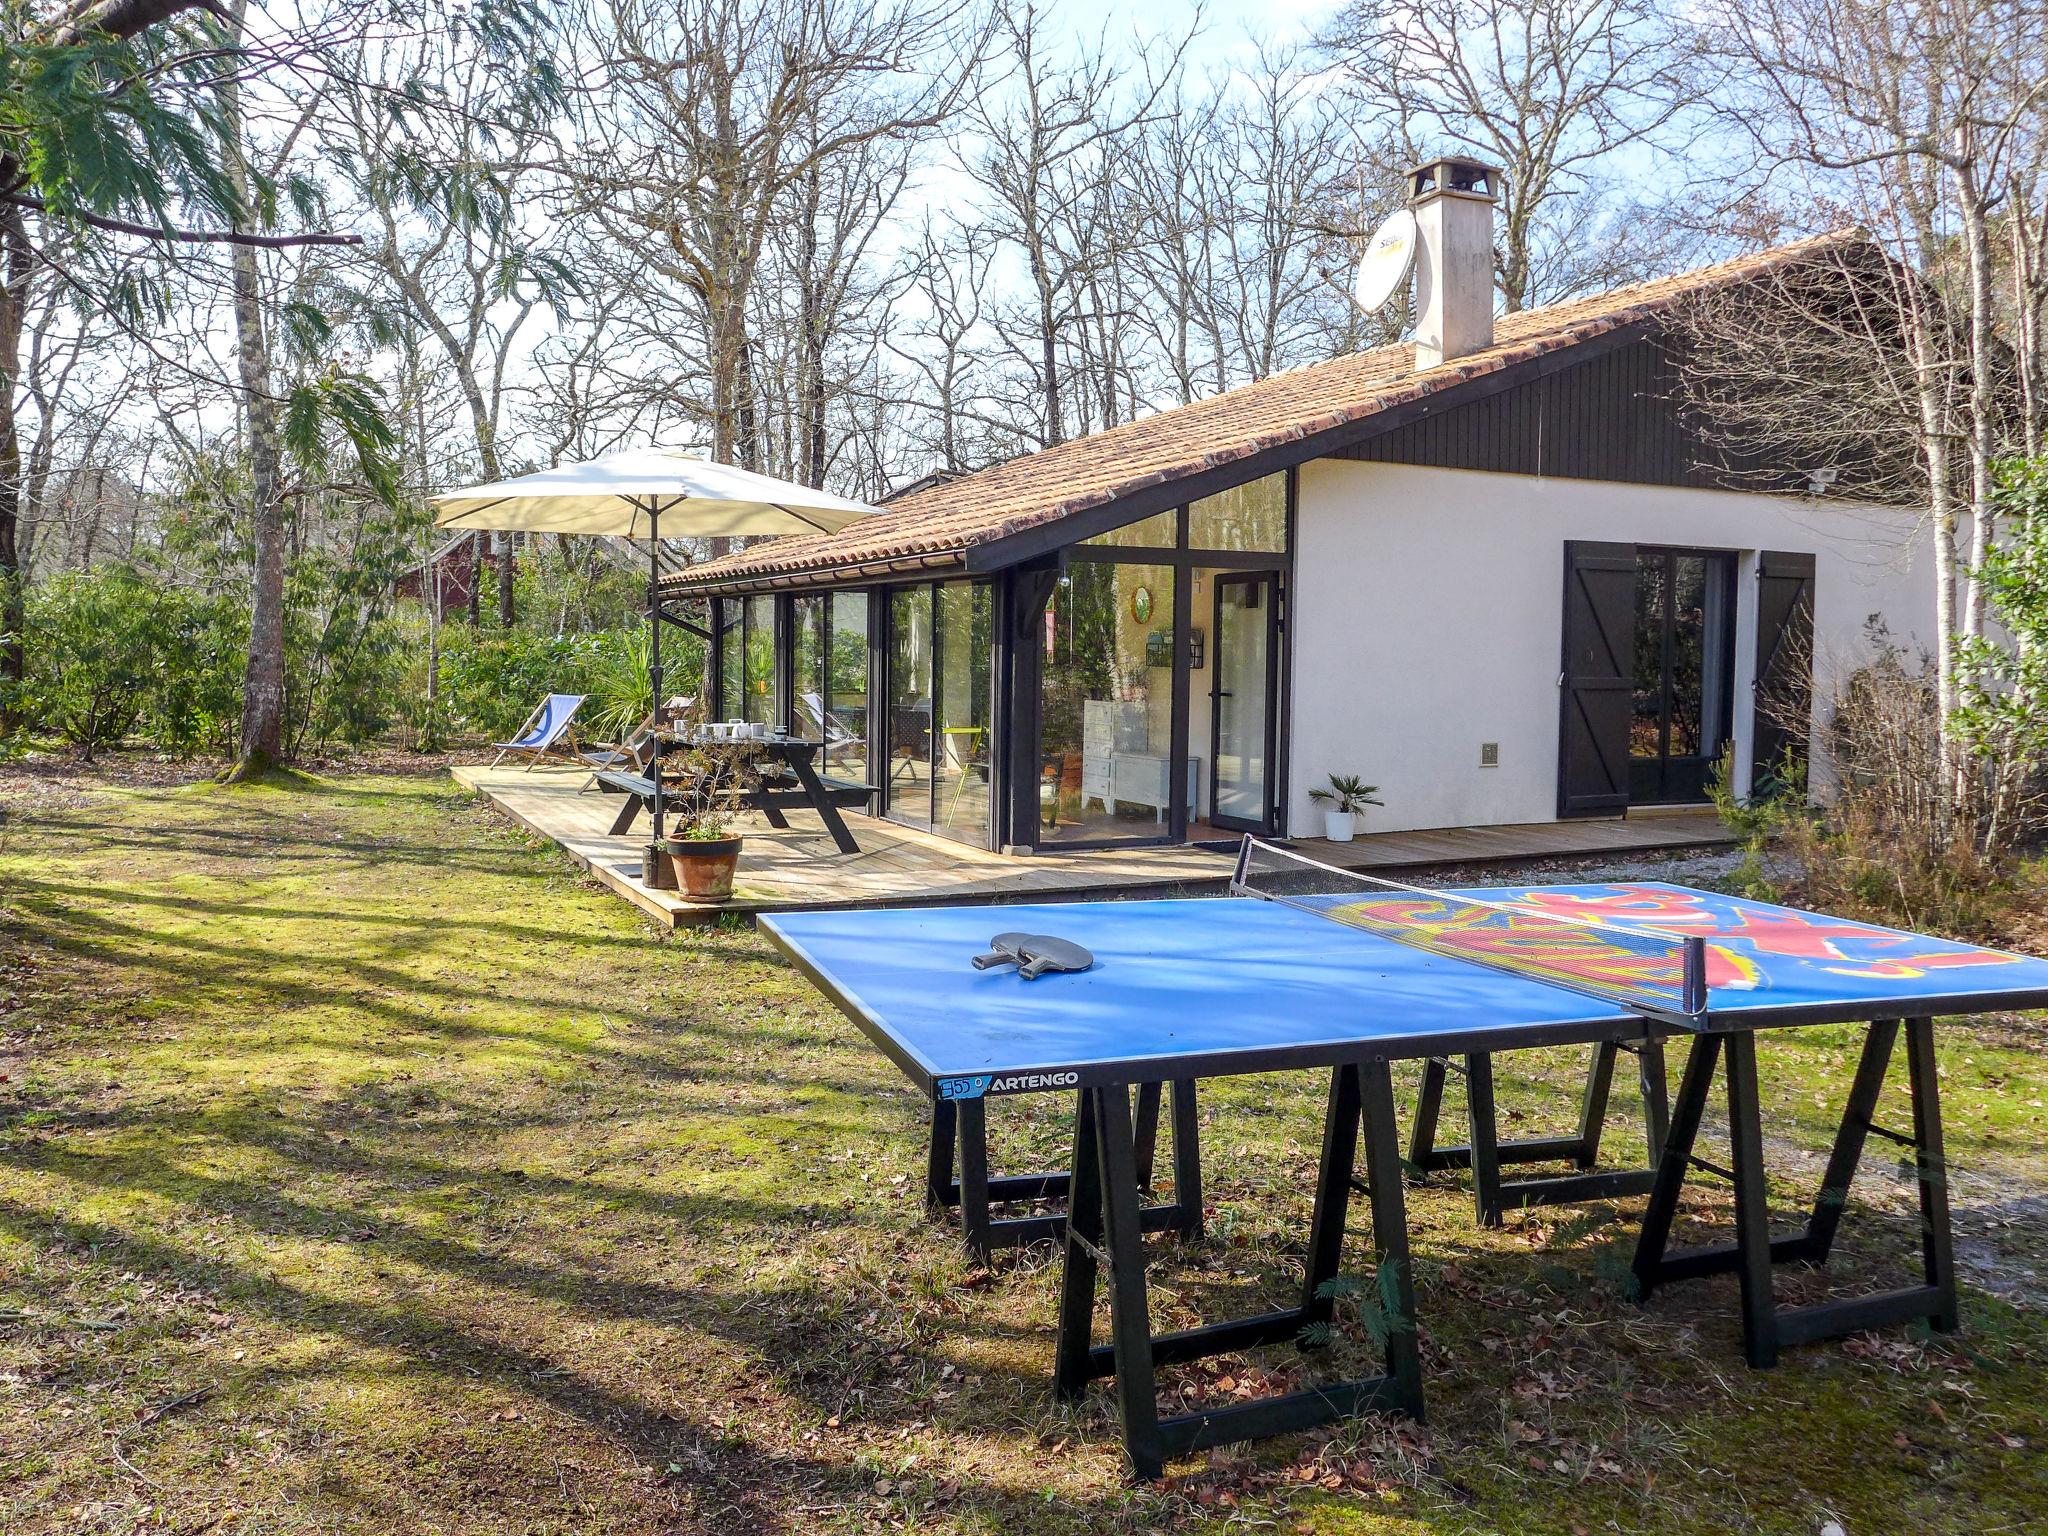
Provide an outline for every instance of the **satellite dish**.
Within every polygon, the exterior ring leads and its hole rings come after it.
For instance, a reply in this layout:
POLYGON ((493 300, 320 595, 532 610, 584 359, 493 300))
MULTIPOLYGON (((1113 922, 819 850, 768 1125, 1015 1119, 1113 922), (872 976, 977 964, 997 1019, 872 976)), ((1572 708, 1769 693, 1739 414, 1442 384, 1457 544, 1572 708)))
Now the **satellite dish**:
POLYGON ((1406 281, 1412 269, 1418 241, 1417 223, 1412 209, 1402 208, 1383 221, 1369 239, 1355 279, 1352 295, 1355 303, 1366 312, 1375 312, 1385 305, 1406 281))

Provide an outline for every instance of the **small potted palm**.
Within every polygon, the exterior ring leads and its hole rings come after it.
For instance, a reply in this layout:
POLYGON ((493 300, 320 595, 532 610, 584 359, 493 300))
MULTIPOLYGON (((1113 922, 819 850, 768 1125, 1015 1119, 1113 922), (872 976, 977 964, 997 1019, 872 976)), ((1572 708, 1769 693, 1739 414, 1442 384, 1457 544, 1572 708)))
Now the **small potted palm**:
POLYGON ((750 752, 742 745, 705 743, 692 748, 681 760, 681 777, 676 794, 666 802, 675 807, 675 820, 664 847, 679 889, 692 900, 721 901, 730 898, 743 837, 730 830, 731 820, 760 780, 750 752))
POLYGON ((1378 786, 1367 784, 1359 776, 1331 774, 1327 787, 1311 789, 1310 798, 1324 807, 1325 837, 1332 842, 1349 842, 1355 837, 1357 815, 1367 807, 1384 805, 1377 797, 1378 786))

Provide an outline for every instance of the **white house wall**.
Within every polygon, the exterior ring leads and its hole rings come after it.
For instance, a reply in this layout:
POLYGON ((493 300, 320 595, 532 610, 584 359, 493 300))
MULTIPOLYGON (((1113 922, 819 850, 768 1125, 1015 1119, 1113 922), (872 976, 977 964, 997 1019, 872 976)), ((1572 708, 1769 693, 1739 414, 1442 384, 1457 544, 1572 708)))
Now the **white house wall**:
POLYGON ((1896 640, 1918 650, 1935 637, 1932 556, 1922 518, 1889 509, 1738 493, 1318 460, 1299 471, 1292 637, 1290 832, 1319 835, 1321 814, 1306 793, 1333 772, 1356 773, 1379 785, 1386 808, 1369 812, 1368 828, 1393 830, 1549 820, 1556 816, 1564 543, 1580 539, 1738 551, 1734 717, 1739 773, 1747 777, 1755 655, 1756 555, 1761 549, 1815 554, 1816 700, 1827 698, 1832 680, 1866 654, 1865 620, 1881 613, 1896 640), (1481 744, 1499 743, 1499 767, 1480 767, 1481 744))

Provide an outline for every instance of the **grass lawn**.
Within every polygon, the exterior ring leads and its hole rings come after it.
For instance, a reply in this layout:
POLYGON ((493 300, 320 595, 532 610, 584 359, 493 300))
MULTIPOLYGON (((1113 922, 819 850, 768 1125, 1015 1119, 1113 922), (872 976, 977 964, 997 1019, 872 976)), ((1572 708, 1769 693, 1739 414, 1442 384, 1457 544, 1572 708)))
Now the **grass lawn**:
MULTIPOLYGON (((1620 1290, 1636 1204, 1553 1212, 1482 1233, 1456 1181, 1412 1194, 1430 1423, 1368 1419, 1179 1466, 1162 1486, 1126 1484, 1105 1387, 1068 1411, 1047 1394, 1056 1273, 1042 1254, 976 1273, 920 1211, 923 1106, 894 1070, 744 928, 666 937, 440 779, 389 775, 240 789, 95 789, 16 802, 0 840, 0 1522, 4 1532, 857 1532, 1821 1532, 2011 1532, 2048 1530, 2047 1035, 2031 1020, 1943 1032, 1942 1057, 1966 1298, 1954 1340, 1886 1334, 1793 1351, 1769 1374, 1740 1365, 1732 1278, 1675 1286, 1641 1309, 1620 1290)), ((1171 1327, 1285 1295, 1304 1231, 1323 1089, 1305 1075, 1219 1084, 1204 1101, 1210 1237, 1155 1250, 1156 1326, 1171 1327)), ((1783 1220, 1817 1169, 1854 1062, 1854 1033, 1820 1028, 1765 1044, 1783 1220)), ((1832 1275, 1782 1274, 1784 1299, 1901 1280, 1916 1253, 1909 1187, 1874 1142, 1832 1275)), ((1171 1374, 1173 1397, 1229 1398, 1314 1370, 1356 1370, 1370 1349, 1355 1323, 1328 1353, 1274 1352, 1171 1374)), ((1501 1062, 1515 1133, 1568 1120, 1577 1053, 1501 1062)), ((1058 1158, 1065 1107, 1049 1099, 1000 1105, 999 1163, 1058 1158)), ((1900 1061, 1880 1121, 1906 1124, 1900 1061)), ((1710 1190, 1688 1208, 1704 1224, 1728 1212, 1710 1190)), ((1634 1125, 1617 1114, 1612 1147, 1635 1154, 1634 1125)))

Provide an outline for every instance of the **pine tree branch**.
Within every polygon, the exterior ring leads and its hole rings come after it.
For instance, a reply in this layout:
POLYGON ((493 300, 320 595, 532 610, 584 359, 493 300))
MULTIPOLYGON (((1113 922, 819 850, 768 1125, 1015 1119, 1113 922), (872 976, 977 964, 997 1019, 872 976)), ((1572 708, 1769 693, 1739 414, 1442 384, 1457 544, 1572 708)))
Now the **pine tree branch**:
MULTIPOLYGON (((364 241, 360 235, 319 231, 290 235, 269 235, 226 230, 202 231, 171 229, 117 219, 77 210, 70 215, 95 228, 171 243, 220 244, 267 249, 289 249, 307 246, 360 246, 364 241)), ((44 201, 29 194, 16 192, 0 194, 0 201, 38 213, 51 212, 44 201)))

